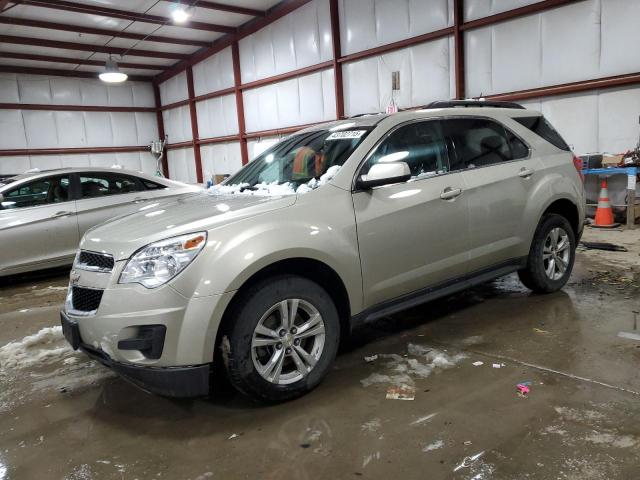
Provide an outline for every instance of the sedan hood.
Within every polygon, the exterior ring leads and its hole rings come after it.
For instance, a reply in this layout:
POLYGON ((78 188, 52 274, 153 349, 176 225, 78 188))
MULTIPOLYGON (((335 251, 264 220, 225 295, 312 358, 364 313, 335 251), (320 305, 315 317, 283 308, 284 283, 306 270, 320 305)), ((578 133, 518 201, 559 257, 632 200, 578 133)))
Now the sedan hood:
POLYGON ((259 214, 293 205, 296 200, 296 195, 277 196, 231 195, 213 195, 204 193, 182 196, 176 200, 150 203, 135 213, 116 218, 88 231, 85 235, 80 245, 82 249, 113 254, 116 260, 127 259, 137 250, 153 242, 188 233, 210 230, 217 227, 259 214))

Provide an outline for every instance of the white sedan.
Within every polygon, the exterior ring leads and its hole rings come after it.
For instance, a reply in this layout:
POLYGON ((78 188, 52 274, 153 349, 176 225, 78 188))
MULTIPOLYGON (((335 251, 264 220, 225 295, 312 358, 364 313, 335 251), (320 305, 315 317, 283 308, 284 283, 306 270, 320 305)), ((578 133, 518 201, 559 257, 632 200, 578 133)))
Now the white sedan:
POLYGON ((59 169, 18 175, 0 180, 0 277, 15 274, 71 264, 75 255, 79 241, 86 230, 116 216, 134 212, 168 198, 201 191, 202 188, 142 173, 118 169, 96 168, 87 167, 59 169))

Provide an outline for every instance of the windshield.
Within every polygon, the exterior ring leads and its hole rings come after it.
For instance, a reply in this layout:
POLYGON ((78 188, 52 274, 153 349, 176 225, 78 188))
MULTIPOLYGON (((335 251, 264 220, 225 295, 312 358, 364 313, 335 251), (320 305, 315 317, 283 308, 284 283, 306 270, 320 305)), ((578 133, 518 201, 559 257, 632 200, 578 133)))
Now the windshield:
POLYGON ((283 140, 252 161, 249 165, 227 180, 224 184, 211 187, 210 194, 249 194, 282 195, 308 192, 328 182, 336 173, 372 129, 368 127, 358 129, 324 130, 294 135, 283 140))

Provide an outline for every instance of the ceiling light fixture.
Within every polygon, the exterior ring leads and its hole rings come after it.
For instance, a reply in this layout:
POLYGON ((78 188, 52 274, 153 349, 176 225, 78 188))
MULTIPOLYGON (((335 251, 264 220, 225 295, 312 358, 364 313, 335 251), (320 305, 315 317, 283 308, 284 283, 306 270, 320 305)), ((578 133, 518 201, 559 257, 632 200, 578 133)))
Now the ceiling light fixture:
POLYGON ((109 83, 118 83, 123 82, 128 79, 128 75, 120 71, 116 62, 110 58, 105 62, 105 67, 104 71, 99 74, 99 78, 103 81, 109 83))
POLYGON ((175 23, 184 23, 189 19, 191 15, 182 5, 178 4, 172 9, 171 14, 172 18, 175 23))

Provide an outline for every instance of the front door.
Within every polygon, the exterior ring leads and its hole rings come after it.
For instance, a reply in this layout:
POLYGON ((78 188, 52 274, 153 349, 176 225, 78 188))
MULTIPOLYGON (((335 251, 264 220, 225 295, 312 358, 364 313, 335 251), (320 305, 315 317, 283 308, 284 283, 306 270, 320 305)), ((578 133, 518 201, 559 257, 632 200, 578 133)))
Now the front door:
POLYGON ((373 163, 403 161, 409 165, 413 177, 407 182, 354 192, 353 196, 362 269, 365 307, 369 307, 394 298, 462 276, 466 273, 467 249, 467 204, 461 172, 450 172, 447 152, 440 121, 432 120, 408 123, 395 129, 375 150, 365 163, 358 175, 366 174, 373 163))
POLYGON ((75 204, 71 196, 70 178, 67 174, 41 178, 25 183, 4 192, 0 210, 0 269, 13 271, 26 270, 31 266, 38 268, 61 265, 72 261, 78 246, 79 238, 76 216, 75 204))

